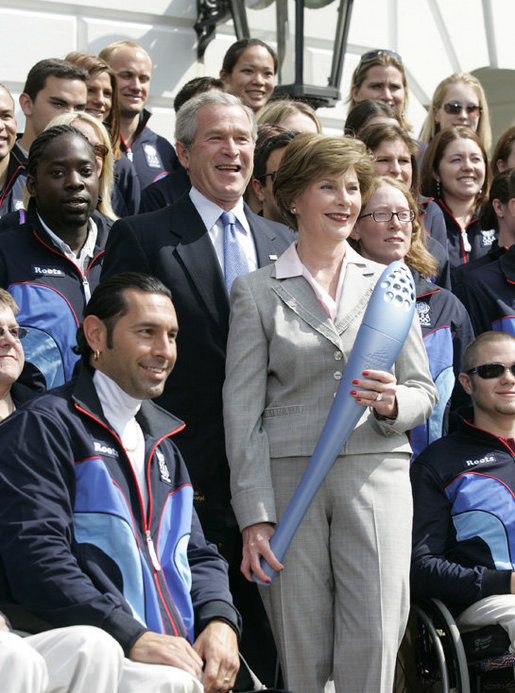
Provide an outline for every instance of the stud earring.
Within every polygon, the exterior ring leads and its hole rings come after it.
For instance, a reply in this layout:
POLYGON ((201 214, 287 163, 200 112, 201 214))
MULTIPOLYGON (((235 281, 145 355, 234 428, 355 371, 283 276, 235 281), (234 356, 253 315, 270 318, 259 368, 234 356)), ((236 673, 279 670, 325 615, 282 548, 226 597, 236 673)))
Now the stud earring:
POLYGON ((296 211, 296 207, 291 207, 290 209, 290 213, 292 214, 296 214, 297 210, 296 211))

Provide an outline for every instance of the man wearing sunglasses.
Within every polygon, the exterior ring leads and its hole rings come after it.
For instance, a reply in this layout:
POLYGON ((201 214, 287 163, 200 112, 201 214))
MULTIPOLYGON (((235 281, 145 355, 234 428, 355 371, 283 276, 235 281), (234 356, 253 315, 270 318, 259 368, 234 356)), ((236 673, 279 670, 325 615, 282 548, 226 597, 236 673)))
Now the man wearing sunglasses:
POLYGON ((469 344, 465 351, 460 382, 471 398, 473 408, 462 411, 456 431, 432 444, 415 461, 411 470, 414 504, 412 575, 412 593, 415 598, 428 597, 439 598, 454 612, 458 626, 464 631, 475 630, 498 623, 507 631, 513 647, 515 643, 515 566, 513 562, 515 534, 515 337, 507 333, 490 331, 482 334, 469 344))

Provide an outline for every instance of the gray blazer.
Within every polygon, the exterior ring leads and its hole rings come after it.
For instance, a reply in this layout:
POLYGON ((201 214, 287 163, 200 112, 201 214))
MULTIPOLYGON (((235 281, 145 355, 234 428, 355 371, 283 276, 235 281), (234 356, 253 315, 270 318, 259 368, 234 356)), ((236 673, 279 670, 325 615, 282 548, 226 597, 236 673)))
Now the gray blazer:
MULTIPOLYGON (((231 470, 232 504, 241 529, 256 522, 276 522, 274 499, 270 473, 270 460, 292 456, 312 456, 350 354, 370 296, 384 266, 364 259, 360 264, 348 263, 339 312, 334 324, 318 301, 311 287, 303 277, 276 279, 275 264, 241 277, 233 283, 224 391, 224 413, 227 453, 231 470)), ((397 381, 398 416, 393 424, 379 420, 370 408, 364 408, 362 417, 342 450, 341 455, 374 453, 405 452, 408 458, 411 451, 406 431, 423 422, 430 414, 437 399, 418 322, 415 318, 407 339, 393 368, 397 381)))

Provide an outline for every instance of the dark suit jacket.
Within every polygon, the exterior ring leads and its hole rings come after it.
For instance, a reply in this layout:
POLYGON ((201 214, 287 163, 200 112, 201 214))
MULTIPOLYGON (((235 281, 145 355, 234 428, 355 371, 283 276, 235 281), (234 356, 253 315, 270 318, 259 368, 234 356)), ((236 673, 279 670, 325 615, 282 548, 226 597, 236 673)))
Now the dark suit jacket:
MULTIPOLYGON (((170 288, 179 323, 178 354, 176 365, 166 384, 164 393, 156 402, 186 422, 186 429, 175 438, 187 464, 195 491, 196 507, 204 529, 208 531, 236 525, 230 505, 229 474, 225 451, 222 409, 222 387, 225 375, 226 344, 228 332, 229 300, 220 266, 206 229, 189 196, 185 195, 172 206, 153 212, 123 219, 113 225, 105 251, 102 278, 124 271, 138 271, 155 275, 170 288)), ((265 220, 245 208, 254 239, 259 267, 267 265, 278 257, 294 239, 292 232, 286 226, 265 220)))

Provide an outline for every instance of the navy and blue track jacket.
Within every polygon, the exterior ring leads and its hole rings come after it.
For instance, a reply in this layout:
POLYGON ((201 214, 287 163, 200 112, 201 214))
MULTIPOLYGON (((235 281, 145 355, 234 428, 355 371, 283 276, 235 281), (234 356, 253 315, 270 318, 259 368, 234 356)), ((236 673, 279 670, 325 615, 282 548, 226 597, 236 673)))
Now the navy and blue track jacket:
POLYGON ((474 337, 472 326, 465 307, 450 291, 437 286, 423 278, 417 273, 413 271, 417 296, 416 308, 426 350, 431 374, 438 392, 438 400, 429 419, 410 431, 410 441, 415 457, 432 442, 447 434, 452 393, 459 398, 461 385, 456 384, 461 365, 463 353, 467 345, 474 337))
POLYGON ((0 237, 0 285, 11 293, 20 309, 17 318, 19 324, 30 329, 23 345, 27 362, 33 363, 45 377, 47 388, 59 385, 70 379, 78 356, 71 351, 76 342, 76 331, 82 319, 86 301, 84 289, 87 283, 92 292, 99 282, 105 244, 108 232, 98 216, 93 215, 99 231, 94 256, 84 276, 72 261, 68 259, 54 243, 37 218, 34 202, 31 200, 27 214, 14 213, 12 228, 2 233, 0 237))
POLYGON ((470 252, 465 251, 461 234, 461 228, 451 211, 445 204, 441 198, 436 201, 443 213, 447 229, 449 262, 450 262, 451 269, 458 265, 469 262, 487 253, 495 239, 495 234, 494 230, 485 230, 481 229, 478 215, 471 219, 466 228, 468 238, 471 248, 470 252))
POLYGON ((83 364, 76 379, 22 406, 0 426, 0 523, 0 602, 16 629, 33 615, 54 627, 82 624, 99 626, 116 638, 126 653, 145 630, 186 637, 191 641, 213 619, 226 621, 239 634, 240 622, 228 588, 227 565, 213 545, 207 543, 193 508, 193 490, 182 457, 170 437, 185 425, 150 401, 144 401, 136 417, 144 433, 148 492, 147 511, 143 507, 138 482, 119 438, 104 417, 92 378, 93 370, 83 364))
MULTIPOLYGON (((141 191, 149 185, 159 176, 164 173, 173 171, 180 166, 174 148, 170 142, 150 129, 147 124, 152 114, 145 108, 141 113, 138 128, 129 147, 122 137, 120 142, 122 151, 132 164, 138 178, 141 191)), ((136 208, 137 213, 139 206, 139 198, 136 208)))
POLYGON ((515 453, 506 442, 472 424, 472 410, 466 410, 458 425, 457 431, 426 448, 412 465, 411 471, 414 505, 413 548, 411 573, 412 593, 414 597, 433 597, 441 599, 457 613, 481 599, 492 595, 510 593, 511 574, 515 569, 515 453))
POLYGON ((478 267, 462 277, 462 281, 456 288, 456 292, 469 312, 476 335, 489 330, 503 331, 515 335, 515 244, 510 249, 493 261, 478 267))

